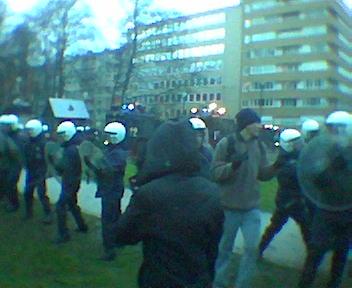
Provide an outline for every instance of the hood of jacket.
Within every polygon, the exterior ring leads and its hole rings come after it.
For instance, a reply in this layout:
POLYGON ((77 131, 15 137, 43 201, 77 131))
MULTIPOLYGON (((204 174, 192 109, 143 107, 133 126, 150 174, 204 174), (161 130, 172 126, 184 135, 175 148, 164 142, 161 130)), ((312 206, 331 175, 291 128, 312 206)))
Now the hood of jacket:
POLYGON ((150 180, 156 179, 168 174, 177 173, 186 175, 190 175, 200 170, 200 154, 197 145, 195 129, 193 130, 189 121, 168 121, 160 126, 149 141, 147 145, 146 159, 141 172, 142 175, 150 180))

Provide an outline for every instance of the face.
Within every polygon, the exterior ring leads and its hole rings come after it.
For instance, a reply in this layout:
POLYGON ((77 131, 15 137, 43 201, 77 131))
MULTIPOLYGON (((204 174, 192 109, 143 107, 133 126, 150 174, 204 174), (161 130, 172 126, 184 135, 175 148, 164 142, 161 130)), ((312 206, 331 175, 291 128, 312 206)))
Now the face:
POLYGON ((254 138, 258 137, 260 132, 262 128, 262 125, 259 123, 253 123, 249 125, 243 130, 246 130, 246 132, 250 138, 254 138))
POLYGON ((202 145, 204 140, 204 130, 198 130, 200 131, 196 131, 196 138, 197 146, 199 149, 202 145))

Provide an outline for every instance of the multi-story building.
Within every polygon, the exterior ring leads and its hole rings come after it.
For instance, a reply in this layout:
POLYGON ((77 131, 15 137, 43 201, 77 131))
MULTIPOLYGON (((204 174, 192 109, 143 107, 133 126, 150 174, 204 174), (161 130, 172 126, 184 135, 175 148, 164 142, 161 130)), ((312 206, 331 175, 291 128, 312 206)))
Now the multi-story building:
POLYGON ((341 1, 331 0, 242 0, 243 14, 243 40, 241 85, 242 89, 241 100, 241 106, 254 108, 263 116, 272 116, 275 123, 286 125, 299 125, 303 118, 308 117, 322 119, 327 113, 337 109, 352 110, 352 25, 351 11, 341 1))
POLYGON ((106 50, 100 53, 95 53, 89 52, 88 54, 74 57, 68 60, 65 64, 65 98, 68 98, 84 100, 86 104, 93 123, 98 127, 103 127, 105 124, 106 113, 109 111, 112 104, 114 84, 114 77, 119 62, 118 51, 106 50))
MULTIPOLYGON (((165 20, 141 27, 138 37, 137 52, 134 58, 134 69, 126 99, 139 102, 145 105, 149 111, 153 111, 160 114, 162 118, 170 118, 179 116, 183 114, 188 114, 191 108, 203 109, 208 107, 210 103, 216 103, 218 108, 222 107, 226 109, 228 115, 232 115, 239 110, 240 81, 241 31, 241 8, 237 6, 184 17, 179 17, 165 20)), ((219 114, 225 111, 220 109, 219 114)))

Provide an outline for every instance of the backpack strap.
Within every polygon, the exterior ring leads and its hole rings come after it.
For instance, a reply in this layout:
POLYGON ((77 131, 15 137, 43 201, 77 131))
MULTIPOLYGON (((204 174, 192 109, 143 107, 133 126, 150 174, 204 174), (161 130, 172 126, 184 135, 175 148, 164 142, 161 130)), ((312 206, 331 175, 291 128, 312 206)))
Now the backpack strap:
POLYGON ((231 134, 227 136, 226 135, 227 143, 227 159, 231 159, 231 156, 236 153, 235 140, 234 136, 235 135, 231 134))

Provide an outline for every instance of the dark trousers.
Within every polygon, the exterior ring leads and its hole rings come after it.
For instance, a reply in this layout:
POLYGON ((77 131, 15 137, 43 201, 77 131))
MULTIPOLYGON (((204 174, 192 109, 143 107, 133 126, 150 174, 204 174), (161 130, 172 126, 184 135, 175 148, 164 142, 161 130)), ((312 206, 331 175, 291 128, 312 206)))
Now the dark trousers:
POLYGON ((102 209, 101 216, 102 232, 103 246, 106 252, 107 252, 115 247, 115 236, 113 231, 113 227, 114 223, 116 223, 118 219, 121 214, 120 203, 120 197, 115 197, 107 196, 103 195, 101 199, 102 209))
POLYGON ((33 211, 33 197, 35 187, 37 190, 38 197, 42 205, 44 212, 47 216, 51 211, 49 199, 46 193, 46 187, 45 176, 31 173, 31 171, 27 171, 25 185, 24 200, 25 198, 26 211, 27 215, 32 215, 33 211))
POLYGON ((87 227, 82 217, 80 208, 77 204, 77 193, 80 187, 80 183, 72 185, 62 185, 61 195, 60 193, 59 199, 56 204, 56 208, 58 224, 58 234, 64 237, 68 235, 68 230, 66 221, 67 209, 70 211, 74 218, 76 223, 79 230, 83 230, 87 227))
POLYGON ((299 226, 301 230, 302 236, 306 244, 308 243, 310 235, 310 221, 311 223, 310 217, 308 211, 305 207, 299 207, 293 206, 289 208, 276 208, 276 209, 271 218, 270 225, 266 229, 262 237, 261 241, 259 245, 259 251, 261 255, 265 250, 275 236, 275 235, 279 233, 289 218, 292 218, 299 226))
POLYGON ((319 209, 317 209, 313 219, 310 242, 308 246, 308 251, 303 270, 298 287, 303 288, 307 288, 312 287, 318 268, 326 252, 332 249, 333 253, 331 268, 330 280, 326 287, 333 288, 341 287, 342 277, 347 258, 349 246, 352 234, 352 211, 335 212, 331 212, 319 209))
POLYGON ((21 169, 20 167, 13 167, 8 171, 4 177, 4 181, 5 183, 4 188, 8 201, 9 204, 11 208, 18 208, 19 206, 19 199, 17 185, 18 180, 19 180, 21 169))

